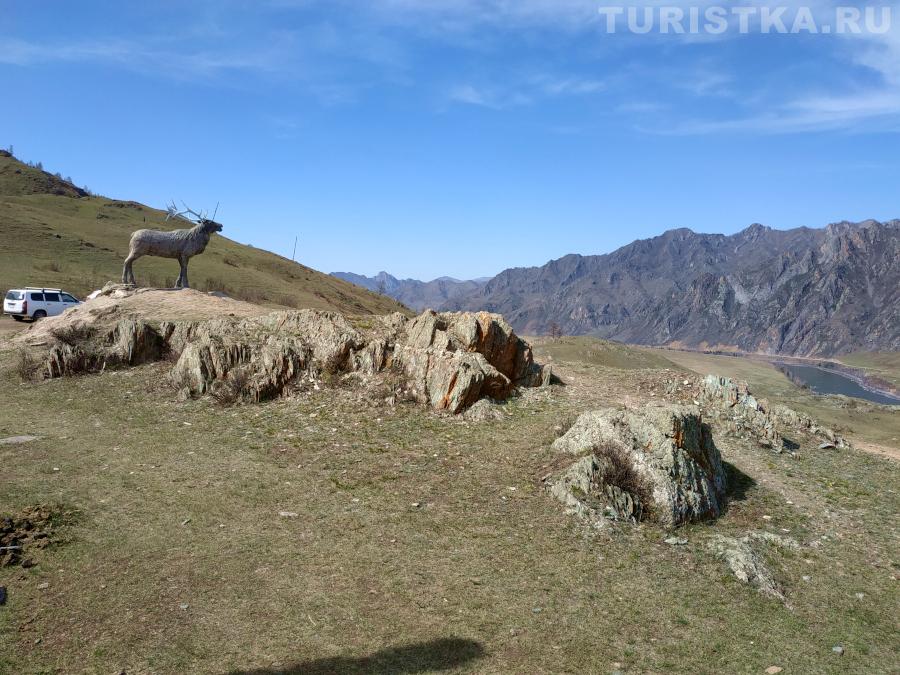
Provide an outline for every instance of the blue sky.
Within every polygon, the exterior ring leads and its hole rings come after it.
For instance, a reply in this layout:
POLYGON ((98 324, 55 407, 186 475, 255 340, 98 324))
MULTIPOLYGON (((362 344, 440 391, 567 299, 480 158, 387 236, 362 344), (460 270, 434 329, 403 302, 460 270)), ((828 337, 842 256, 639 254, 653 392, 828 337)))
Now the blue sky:
MULTIPOLYGON (((881 35, 742 35, 732 29, 718 36, 607 34, 597 3, 580 0, 288 0, 126 3, 118 2, 0 2, 0 145, 107 195, 161 206, 172 197, 209 210, 218 202, 228 237, 288 255, 299 234, 298 260, 323 271, 378 272, 418 278, 486 276, 514 266, 538 265, 568 253, 602 253, 676 226, 730 234, 756 221, 778 228, 824 225, 835 220, 896 219, 900 151, 900 6, 894 3, 893 29, 881 35)), ((816 16, 827 16, 833 3, 823 0, 810 4, 816 16)))

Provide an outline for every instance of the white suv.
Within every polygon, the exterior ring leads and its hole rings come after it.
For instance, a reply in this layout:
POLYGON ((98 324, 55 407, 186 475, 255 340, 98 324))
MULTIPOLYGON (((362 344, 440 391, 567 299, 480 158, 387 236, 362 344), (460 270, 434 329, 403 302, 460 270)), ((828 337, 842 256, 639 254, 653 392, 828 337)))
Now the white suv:
POLYGON ((82 303, 73 296, 59 289, 37 288, 28 287, 24 289, 17 289, 9 290, 5 297, 3 308, 4 313, 11 315, 17 322, 29 318, 35 321, 50 316, 55 316, 74 306, 82 303))

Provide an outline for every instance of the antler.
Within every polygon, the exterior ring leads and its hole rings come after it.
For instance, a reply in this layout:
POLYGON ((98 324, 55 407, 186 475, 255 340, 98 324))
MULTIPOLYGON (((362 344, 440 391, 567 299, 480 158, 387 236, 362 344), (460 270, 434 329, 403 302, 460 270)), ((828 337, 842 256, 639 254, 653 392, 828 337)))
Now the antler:
POLYGON ((167 207, 167 212, 168 214, 166 220, 179 219, 194 223, 201 223, 208 220, 206 212, 198 213, 190 208, 183 201, 184 211, 179 211, 173 200, 167 207), (194 216, 192 218, 187 216, 194 216))

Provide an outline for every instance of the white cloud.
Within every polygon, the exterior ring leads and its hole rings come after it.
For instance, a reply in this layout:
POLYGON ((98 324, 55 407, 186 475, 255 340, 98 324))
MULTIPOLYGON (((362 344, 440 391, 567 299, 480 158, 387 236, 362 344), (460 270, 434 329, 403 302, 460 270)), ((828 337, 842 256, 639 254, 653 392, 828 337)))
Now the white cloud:
POLYGON ((602 81, 589 78, 555 76, 550 74, 542 74, 518 79, 505 85, 479 85, 467 83, 452 86, 446 93, 446 99, 452 102, 479 106, 499 110, 532 104, 548 98, 575 96, 587 96, 606 90, 606 84, 602 81))
POLYGON ((662 122, 657 126, 639 126, 641 131, 663 135, 700 135, 734 133, 775 134, 802 133, 840 130, 847 131, 868 131, 897 132, 897 123, 900 118, 900 92, 876 92, 857 96, 812 97, 793 100, 774 109, 753 115, 727 119, 696 119, 667 124, 662 122))
MULTIPOLYGON (((506 111, 566 97, 605 96, 613 113, 640 114, 642 122, 658 119, 654 133, 789 133, 826 129, 852 129, 857 125, 897 128, 900 122, 900 5, 894 0, 894 29, 886 35, 818 36, 805 41, 829 59, 843 61, 844 82, 827 79, 829 89, 815 91, 816 81, 800 81, 794 90, 745 62, 731 70, 726 59, 716 58, 726 46, 685 36, 606 36, 598 9, 606 0, 368 0, 267 0, 265 6, 291 29, 275 31, 264 20, 244 31, 239 18, 247 0, 216 3, 217 12, 173 35, 148 35, 127 40, 103 38, 53 42, 0 39, 0 64, 29 65, 62 62, 102 64, 171 79, 198 79, 230 84, 235 74, 291 81, 325 105, 354 103, 369 89, 385 85, 418 88, 425 98, 506 111), (296 9, 296 21, 284 20, 285 9, 296 9), (454 51, 434 57, 433 52, 450 44, 454 51), (705 113, 691 112, 702 103, 705 113)), ((813 12, 824 20, 840 0, 812 0, 813 12)), ((648 5, 722 4, 715 0, 651 0, 648 5)), ((791 0, 749 0, 740 4, 807 5, 791 0)), ((802 40, 789 36, 770 36, 772 40, 802 40)), ((734 30, 722 39, 741 39, 734 30)))
POLYGON ((228 51, 209 49, 199 49, 191 51, 167 49, 149 42, 118 40, 99 40, 38 45, 24 40, 6 39, 0 41, 0 63, 23 66, 59 62, 91 62, 122 66, 137 70, 158 72, 162 70, 171 76, 182 78, 215 74, 222 71, 250 71, 277 72, 284 59, 283 45, 271 44, 266 50, 228 51))

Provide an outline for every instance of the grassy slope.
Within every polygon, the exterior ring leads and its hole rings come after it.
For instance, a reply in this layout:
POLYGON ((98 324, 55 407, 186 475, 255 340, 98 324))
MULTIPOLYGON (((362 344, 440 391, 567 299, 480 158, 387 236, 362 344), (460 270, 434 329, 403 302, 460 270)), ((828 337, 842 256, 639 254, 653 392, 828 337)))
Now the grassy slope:
POLYGON ((26 386, 0 376, 0 437, 36 430, 21 425, 39 407, 53 424, 28 446, 0 446, 0 503, 5 511, 48 500, 74 506, 82 513, 67 545, 40 553, 34 569, 0 569, 0 584, 9 587, 10 601, 0 612, 0 672, 225 672, 242 669, 290 673, 432 672, 455 662, 458 673, 597 672, 759 673, 774 664, 791 673, 893 672, 896 666, 896 560, 900 475, 889 461, 854 451, 819 451, 804 445, 798 459, 776 455, 733 439, 720 439, 725 458, 746 475, 727 512, 716 524, 686 528, 687 546, 668 546, 655 528, 616 528, 593 534, 575 523, 539 486, 547 469, 554 426, 578 410, 618 403, 661 370, 623 370, 590 363, 559 361, 559 373, 569 385, 510 403, 503 422, 475 425, 442 417, 418 407, 365 408, 352 391, 328 390, 289 401, 221 410, 204 401, 179 403, 163 384, 164 365, 26 386), (766 559, 788 591, 790 609, 739 584, 705 548, 710 535, 783 528, 809 546, 798 552, 769 550, 766 559), (441 638, 468 641, 455 657, 433 648, 441 638), (831 653, 835 643, 847 649, 843 658, 831 653), (279 511, 297 512, 297 518, 279 518, 279 511))
POLYGON ((900 387, 900 352, 877 352, 867 353, 855 353, 841 356, 836 359, 847 365, 866 370, 872 374, 900 387))
POLYGON ((646 368, 676 368, 675 364, 656 352, 615 342, 589 337, 564 337, 559 339, 537 338, 529 338, 541 354, 545 354, 554 361, 563 361, 628 370, 646 368))
MULTIPOLYGON (((143 228, 172 229, 163 212, 130 202, 119 202, 101 197, 73 198, 39 191, 61 188, 58 181, 9 157, 0 157, 0 292, 12 287, 31 286, 59 286, 78 295, 84 295, 109 281, 121 279, 121 269, 132 231, 143 228)), ((220 236, 214 236, 206 252, 192 260, 189 272, 193 287, 203 290, 222 290, 238 298, 276 306, 338 310, 350 313, 385 313, 405 310, 397 302, 290 261, 274 254, 237 243, 220 236)), ((138 282, 144 285, 166 287, 173 284, 178 272, 177 261, 143 257, 134 265, 138 282)))
POLYGON ((900 411, 892 412, 884 408, 853 399, 817 396, 793 384, 771 364, 750 359, 690 352, 660 351, 659 354, 683 367, 702 375, 713 373, 747 381, 754 393, 811 415, 821 420, 828 426, 846 435, 856 442, 860 441, 896 449, 900 447, 900 411))

